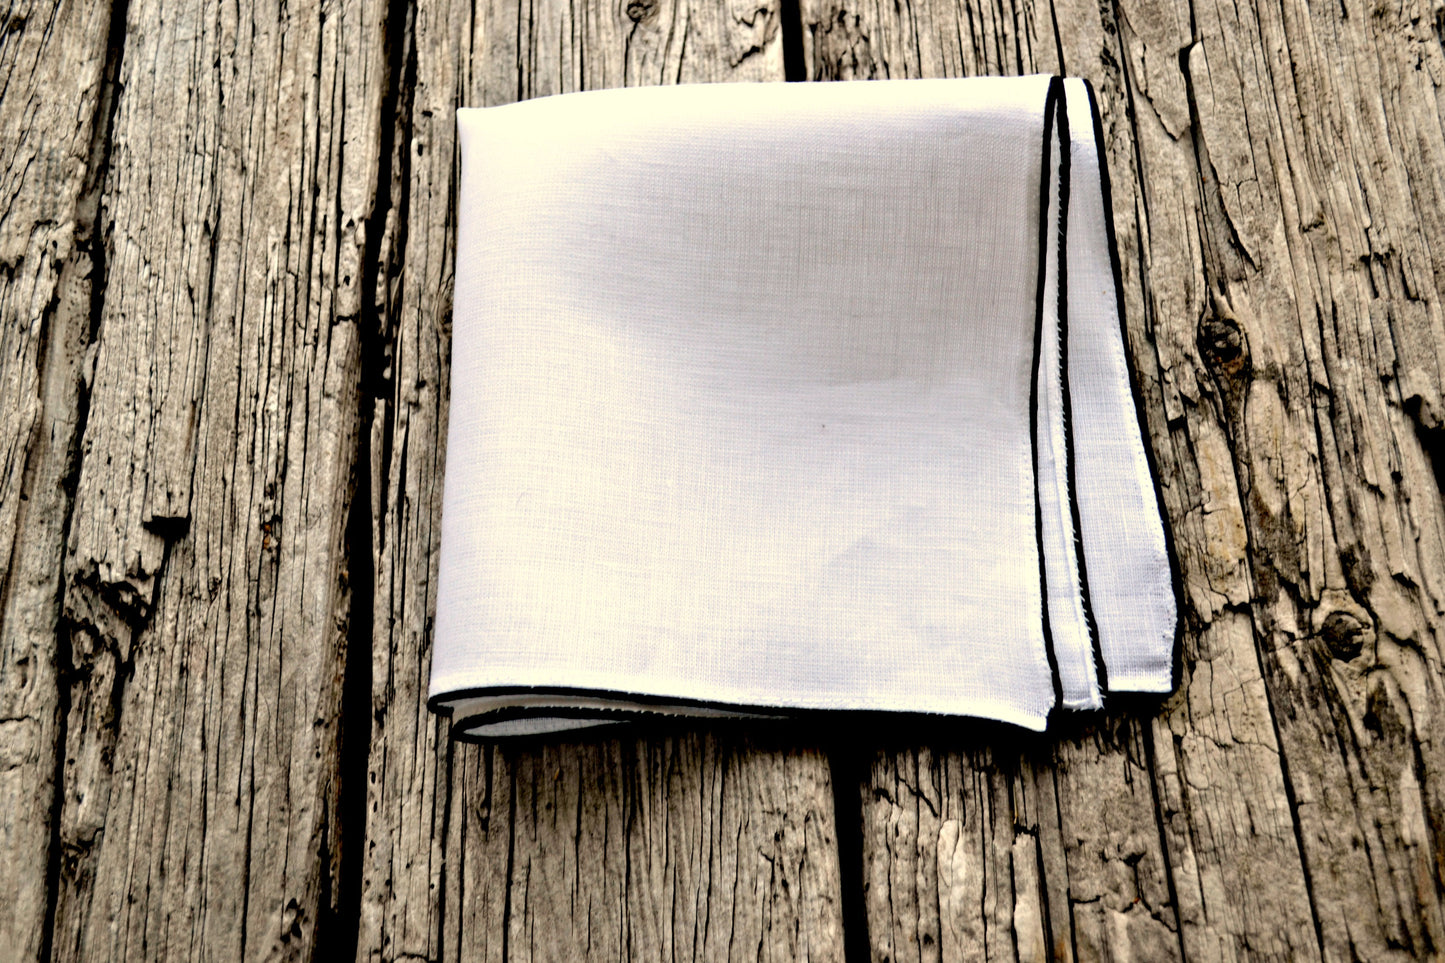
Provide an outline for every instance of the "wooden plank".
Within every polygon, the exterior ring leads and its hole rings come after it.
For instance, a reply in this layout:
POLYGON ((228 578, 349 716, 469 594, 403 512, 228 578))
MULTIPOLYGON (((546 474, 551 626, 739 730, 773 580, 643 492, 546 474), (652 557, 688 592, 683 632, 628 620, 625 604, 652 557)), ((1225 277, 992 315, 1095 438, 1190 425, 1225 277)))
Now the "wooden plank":
POLYGON ((874 754, 863 790, 863 866, 869 934, 874 959, 913 961, 972 959, 1175 959, 1181 956, 1165 860, 1157 831, 1143 737, 1137 725, 1126 719, 1111 719, 1071 738, 1032 738, 989 725, 969 739, 935 737, 938 748, 891 749, 874 754))
POLYGON ((828 771, 815 752, 760 744, 723 733, 612 739, 518 750, 512 747, 458 753, 452 786, 447 899, 442 941, 443 960, 544 960, 578 958, 650 960, 842 959, 842 933, 828 771))
POLYGON ((106 271, 92 390, 65 564, 64 602, 73 662, 60 836, 64 851, 54 935, 55 959, 311 958, 325 939, 347 940, 344 930, 323 932, 337 910, 340 862, 338 725, 350 603, 344 537, 356 451, 362 268, 377 179, 385 7, 379 3, 213 5, 192 0, 135 0, 127 11, 103 219, 106 271))
MULTIPOLYGON (((1425 452, 1441 440, 1440 256, 1429 242, 1440 234, 1440 109, 1441 50, 1429 22, 1411 10, 1276 3, 1179 9, 1123 1, 1101 21, 1096 5, 844 4, 823 1, 803 6, 807 67, 814 78, 1063 70, 1090 77, 1101 90, 1130 315, 1130 353, 1147 389, 1147 415, 1187 587, 1185 685, 1154 720, 1108 719, 1052 751, 1065 861, 1041 861, 1046 877, 1063 873, 1070 913, 1051 913, 1057 953, 1067 934, 1077 955, 1160 958, 1168 942, 1123 899, 1130 887, 1188 958, 1249 956, 1387 959, 1441 951, 1440 767, 1432 715, 1440 689, 1441 553, 1445 538, 1439 467, 1425 452), (1147 871, 1132 883, 1092 854, 1114 854, 1147 871), (1154 884, 1166 867, 1169 899, 1154 884), (1099 799, 1116 803, 1101 821, 1099 799)), ((930 932, 938 905, 869 894, 871 932, 930 932)), ((880 758, 864 799, 886 793, 912 757, 880 758)), ((970 780, 957 780, 951 805, 967 808, 971 782, 996 778, 997 749, 970 780)), ((984 841, 981 859, 1018 867, 1017 848, 1008 837, 984 841)), ((1003 897, 976 910, 993 929, 1018 922, 1017 895, 1012 918, 1003 897)), ((868 839, 882 840, 906 805, 874 807, 868 839)), ((913 830, 913 858, 935 859, 937 828, 913 830)), ((870 851, 888 867, 907 846, 895 839, 870 851)), ((1028 801, 1013 808, 1024 831, 1035 827, 1028 801)), ((1022 937, 1001 956, 1024 955, 1022 937)), ((893 872, 869 864, 872 879, 893 872)))
POLYGON ((50 886, 57 752, 62 713, 58 679, 66 658, 58 646, 60 570, 71 503, 66 484, 72 473, 85 396, 83 374, 91 328, 95 225, 108 110, 104 78, 111 9, 108 3, 43 2, 12 7, 5 15, 0 50, 0 308, 0 610, 0 868, 0 959, 24 961, 43 958, 50 886))
MULTIPOLYGON (((1439 470, 1424 448, 1442 435, 1441 375, 1445 344, 1439 285, 1445 195, 1433 176, 1445 160, 1438 87, 1445 74, 1445 52, 1416 12, 1348 2, 1325 11, 1294 2, 1268 2, 1243 17, 1229 5, 1198 5, 1194 41, 1182 61, 1204 194, 1204 275, 1213 296, 1198 338, 1213 382, 1203 400, 1227 430, 1248 526, 1253 621, 1289 781, 1323 953, 1329 959, 1417 958, 1445 951, 1442 749, 1435 715, 1443 687, 1440 641, 1445 623, 1445 517, 1439 470)), ((1131 59, 1150 55, 1142 42, 1130 48, 1131 59)))
MULTIPOLYGON (((371 419, 364 454, 368 462, 371 554, 376 560, 371 626, 370 733, 367 767, 366 832, 361 869, 361 915, 356 955, 360 961, 439 959, 450 744, 445 724, 426 709, 445 447, 457 152, 454 110, 469 81, 476 37, 468 4, 422 3, 409 7, 405 21, 392 25, 399 42, 394 144, 387 188, 391 202, 380 254, 377 346, 368 354, 363 407, 371 419)), ((484 928, 484 913, 473 924, 484 928)))
POLYGON ((491 105, 563 91, 652 83, 782 79, 784 62, 776 3, 639 0, 626 4, 542 2, 473 4, 423 0, 415 5, 406 38, 408 63, 393 189, 398 220, 381 257, 396 257, 385 292, 387 367, 376 392, 369 453, 377 560, 372 678, 373 720, 360 957, 372 960, 608 957, 722 959, 739 953, 831 958, 841 956, 842 924, 828 759, 816 749, 754 743, 729 732, 670 736, 657 732, 492 750, 469 744, 454 745, 425 707, 445 436, 456 156, 453 109, 459 105, 491 105))

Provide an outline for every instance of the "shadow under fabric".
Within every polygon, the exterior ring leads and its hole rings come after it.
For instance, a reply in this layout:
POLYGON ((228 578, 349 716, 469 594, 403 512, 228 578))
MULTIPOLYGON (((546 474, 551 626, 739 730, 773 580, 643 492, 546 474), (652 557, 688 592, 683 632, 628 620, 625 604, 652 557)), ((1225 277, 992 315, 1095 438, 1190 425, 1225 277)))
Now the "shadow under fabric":
POLYGON ((707 717, 855 710, 974 716, 1043 730, 1052 710, 1099 708, 1107 692, 1171 690, 1177 602, 1160 505, 1140 429, 1121 332, 1118 268, 1094 95, 1083 81, 1040 77, 812 84, 705 85, 587 92, 458 113, 461 153, 450 413, 430 705, 452 714, 454 735, 485 738, 549 732, 653 714, 707 717))

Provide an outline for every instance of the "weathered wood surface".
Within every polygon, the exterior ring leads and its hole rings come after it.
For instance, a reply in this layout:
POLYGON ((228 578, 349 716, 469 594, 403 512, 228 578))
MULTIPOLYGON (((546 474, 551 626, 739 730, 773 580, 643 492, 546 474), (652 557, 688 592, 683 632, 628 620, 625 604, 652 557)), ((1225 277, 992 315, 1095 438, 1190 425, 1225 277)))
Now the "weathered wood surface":
POLYGON ((291 9, 286 3, 223 7, 190 0, 137 0, 124 9, 102 210, 105 286, 96 298, 91 382, 62 578, 61 671, 69 684, 54 886, 54 959, 247 958, 309 954, 342 896, 339 808, 361 780, 340 770, 338 730, 350 598, 345 534, 356 445, 366 228, 375 204, 386 61, 377 63, 387 8, 376 1, 291 9))
POLYGON ((1444 16, 1425 6, 1261 0, 1257 4, 786 0, 361 0, 211 4, 197 0, 36 1, 7 8, 0 39, 0 700, 0 959, 864 959, 1427 959, 1445 954, 1445 747, 1439 734, 1445 587, 1445 319, 1444 16), (1187 591, 1182 688, 1162 705, 1126 705, 1040 738, 993 726, 877 734, 721 727, 633 733, 576 744, 453 746, 424 706, 447 406, 456 107, 620 84, 1026 73, 1080 73, 1100 89, 1137 372, 1187 591))
POLYGON ((55 775, 62 720, 62 669, 59 595, 62 563, 72 502, 68 487, 79 431, 99 253, 95 232, 106 140, 98 119, 107 109, 106 63, 109 11, 107 4, 37 3, 7 11, 0 39, 0 260, 0 959, 31 960, 47 952, 48 908, 54 883, 48 873, 58 786, 55 775))

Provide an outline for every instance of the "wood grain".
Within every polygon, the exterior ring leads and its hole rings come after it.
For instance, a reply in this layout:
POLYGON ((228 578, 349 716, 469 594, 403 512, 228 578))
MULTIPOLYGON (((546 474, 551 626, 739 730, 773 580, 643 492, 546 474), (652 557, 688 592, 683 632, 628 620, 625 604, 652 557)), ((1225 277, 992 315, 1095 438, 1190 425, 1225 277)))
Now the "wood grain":
POLYGON ((447 846, 449 879, 442 943, 444 960, 591 958, 653 960, 841 960, 843 935, 828 771, 815 753, 714 734, 683 733, 675 737, 621 738, 524 750, 479 749, 456 761, 451 788, 453 803, 447 846))
POLYGON ((1419 3, 1207 3, 878 0, 482 0, 129 0, 129 6, 31 0, 0 13, 0 955, 3 959, 737 959, 1014 960, 1432 959, 1445 953, 1445 748, 1438 734, 1445 555, 1445 247, 1445 18, 1419 3), (695 726, 490 748, 454 743, 425 707, 447 416, 455 178, 454 109, 605 86, 782 78, 789 69, 814 81, 1059 71, 1089 77, 1099 91, 1124 271, 1129 346, 1183 573, 1182 688, 1163 703, 1127 700, 1041 736, 967 723, 923 733, 695 726))
POLYGON ((338 720, 349 605, 344 537, 356 449, 361 265, 375 189, 382 78, 374 75, 386 9, 375 3, 219 6, 187 0, 138 0, 127 11, 102 211, 106 273, 95 344, 95 366, 64 567, 64 620, 73 660, 59 836, 63 850, 53 934, 54 959, 310 958, 338 894, 338 720))
POLYGON ((0 960, 38 960, 46 952, 58 745, 62 738, 64 674, 68 660, 60 619, 60 572, 71 508, 71 483, 87 391, 86 376, 97 259, 96 236, 100 175, 108 145, 106 67, 110 4, 62 2, 15 3, 0 16, 0 229, 0 960))

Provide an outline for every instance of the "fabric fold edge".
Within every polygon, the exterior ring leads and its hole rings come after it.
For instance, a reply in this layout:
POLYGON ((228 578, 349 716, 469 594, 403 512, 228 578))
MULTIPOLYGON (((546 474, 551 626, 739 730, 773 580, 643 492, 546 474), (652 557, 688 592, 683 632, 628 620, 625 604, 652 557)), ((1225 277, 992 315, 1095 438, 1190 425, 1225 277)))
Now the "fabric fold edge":
POLYGON ((1075 493, 1072 412, 1068 372, 1069 308, 1069 234, 1072 187, 1072 139, 1065 79, 1052 77, 1045 115, 1044 182, 1042 186, 1039 231, 1039 274, 1036 316, 1033 416, 1036 519, 1046 642, 1052 651, 1057 705, 1073 711, 1102 708, 1103 671, 1086 580, 1075 493))
MULTIPOLYGON (((1112 315, 1096 335, 1117 353, 1118 371, 1112 373, 1121 383, 1120 408, 1128 408, 1127 429, 1135 446, 1134 480, 1145 503, 1145 519, 1155 543, 1149 547, 1147 565, 1155 575, 1168 571, 1167 612, 1160 607, 1158 623, 1142 640, 1132 633, 1127 639, 1098 615, 1093 638, 1104 694, 1123 693, 1158 694, 1172 692, 1178 683, 1181 651, 1183 586, 1171 529, 1165 515, 1162 481, 1145 417, 1142 385, 1128 354, 1128 337, 1121 262, 1114 218, 1111 180, 1097 93, 1088 78, 1076 78, 1065 82, 1077 87, 1088 116, 1090 136, 1080 146, 1091 152, 1097 178, 1088 185, 1096 191, 1099 205, 1112 315), (1167 652, 1159 649, 1160 642, 1167 642, 1167 652)), ((1101 562, 1110 561, 1085 534, 1077 485, 1072 500, 1085 586, 1090 582, 1085 557, 1092 551, 1101 562)), ((1096 578, 1106 602, 1110 593, 1123 591, 1122 585, 1107 585, 1108 573, 1096 578)))
POLYGON ((824 720, 841 715, 885 715, 891 718, 975 719, 1018 726, 1034 732, 1045 732, 1050 715, 1025 711, 1004 700, 981 702, 979 708, 986 711, 965 716, 852 709, 846 707, 794 708, 714 702, 619 691, 556 687, 486 687, 438 693, 427 700, 427 709, 449 719, 452 738, 464 741, 485 741, 516 736, 541 736, 579 729, 629 723, 669 720, 759 722, 787 720, 824 720))

